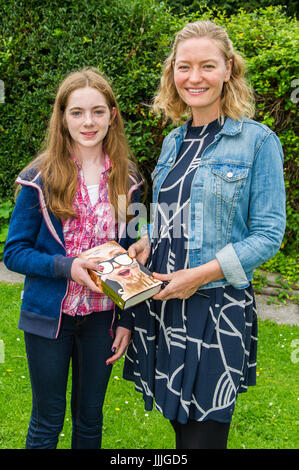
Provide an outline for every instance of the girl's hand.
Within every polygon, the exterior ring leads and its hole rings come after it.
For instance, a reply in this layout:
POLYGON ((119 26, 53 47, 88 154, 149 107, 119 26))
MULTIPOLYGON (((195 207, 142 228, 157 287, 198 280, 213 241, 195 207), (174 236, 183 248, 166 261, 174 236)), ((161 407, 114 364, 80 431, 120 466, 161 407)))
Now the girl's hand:
POLYGON ((141 238, 135 243, 130 246, 128 250, 129 257, 136 258, 141 264, 145 265, 150 253, 150 243, 148 235, 145 235, 141 238))
POLYGON ((88 273, 87 269, 98 270, 98 265, 94 262, 81 258, 75 258, 72 264, 71 270, 71 274, 72 280, 83 286, 87 287, 91 290, 96 293, 103 293, 92 280, 88 273))
POLYGON ((116 330, 116 334, 115 339, 112 346, 112 352, 115 352, 114 353, 111 357, 106 360, 106 365, 114 364, 125 352, 127 347, 129 344, 131 337, 131 331, 123 327, 118 327, 116 330))
POLYGON ((218 280, 224 277, 220 266, 217 260, 213 260, 201 266, 194 268, 180 270, 169 274, 165 274, 153 273, 153 276, 157 279, 169 282, 164 289, 154 296, 153 299, 162 301, 174 298, 182 299, 186 299, 193 295, 198 289, 200 287, 212 281, 218 280))

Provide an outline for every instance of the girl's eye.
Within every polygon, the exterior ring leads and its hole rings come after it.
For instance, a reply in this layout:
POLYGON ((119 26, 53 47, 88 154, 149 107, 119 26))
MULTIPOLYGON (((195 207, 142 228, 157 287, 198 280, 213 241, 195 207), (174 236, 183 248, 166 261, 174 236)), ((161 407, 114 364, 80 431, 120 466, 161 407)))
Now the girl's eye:
POLYGON ((72 114, 72 116, 76 117, 82 114, 81 113, 80 111, 74 111, 70 114, 72 114))
POLYGON ((100 110, 96 110, 95 113, 97 115, 101 115, 105 112, 101 110, 100 110))
POLYGON ((178 70, 188 70, 189 67, 185 65, 180 65, 182 66, 178 66, 178 70))
POLYGON ((207 64, 203 67, 209 69, 213 69, 214 67, 214 65, 208 64, 207 64))

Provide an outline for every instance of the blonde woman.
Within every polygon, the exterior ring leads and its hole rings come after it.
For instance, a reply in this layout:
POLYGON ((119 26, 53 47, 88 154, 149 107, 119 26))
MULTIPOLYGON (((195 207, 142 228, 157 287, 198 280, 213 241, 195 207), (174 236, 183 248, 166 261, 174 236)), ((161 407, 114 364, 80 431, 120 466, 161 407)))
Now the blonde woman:
POLYGON ((111 87, 97 70, 90 68, 70 74, 59 87, 49 126, 45 148, 16 180, 21 187, 12 217, 4 254, 4 261, 9 269, 26 275, 19 325, 24 332, 32 387, 33 405, 25 448, 55 448, 64 422, 67 380, 70 362, 72 358, 72 400, 71 404, 73 425, 72 448, 100 448, 102 432, 102 407, 112 365, 124 352, 130 340, 131 318, 130 312, 124 312, 114 325, 114 305, 90 279, 87 269, 97 268, 96 263, 76 257, 79 253, 110 240, 117 240, 125 248, 134 241, 126 236, 124 214, 130 201, 138 201, 140 179, 130 156, 120 113, 111 87), (123 207, 118 207, 118 199, 124 201, 123 207))
POLYGON ((275 254, 280 247, 285 227, 285 197, 283 177, 283 154, 279 140, 269 128, 251 119, 254 113, 253 95, 244 78, 244 62, 235 51, 225 30, 212 22, 199 21, 186 25, 176 36, 171 54, 166 60, 159 91, 155 99, 154 108, 176 123, 186 121, 165 138, 157 165, 152 175, 153 183, 154 220, 150 227, 149 239, 147 233, 129 249, 129 254, 144 262, 149 254, 148 267, 158 279, 165 281, 165 288, 145 305, 136 307, 134 330, 125 363, 124 377, 135 382, 136 389, 143 393, 146 409, 151 411, 154 399, 156 408, 170 421, 175 431, 177 448, 226 448, 230 424, 238 394, 255 384, 257 336, 257 321, 254 294, 251 283, 253 270, 275 254))

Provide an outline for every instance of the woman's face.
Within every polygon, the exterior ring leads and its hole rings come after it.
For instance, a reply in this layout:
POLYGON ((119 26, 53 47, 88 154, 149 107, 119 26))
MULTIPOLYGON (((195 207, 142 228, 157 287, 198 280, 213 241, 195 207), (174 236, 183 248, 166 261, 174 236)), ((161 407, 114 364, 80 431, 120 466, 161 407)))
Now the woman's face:
POLYGON ((65 112, 66 123, 70 134, 72 138, 75 149, 79 147, 81 151, 88 148, 93 148, 98 150, 102 148, 102 144, 115 113, 115 108, 110 112, 105 96, 93 87, 86 87, 77 89, 70 94, 65 112))
POLYGON ((216 42, 205 37, 195 38, 184 40, 178 44, 174 68, 174 79, 178 94, 185 103, 191 107, 193 116, 193 125, 202 125, 212 121, 218 117, 223 83, 229 80, 231 72, 231 60, 226 64, 222 54, 216 43, 216 42))

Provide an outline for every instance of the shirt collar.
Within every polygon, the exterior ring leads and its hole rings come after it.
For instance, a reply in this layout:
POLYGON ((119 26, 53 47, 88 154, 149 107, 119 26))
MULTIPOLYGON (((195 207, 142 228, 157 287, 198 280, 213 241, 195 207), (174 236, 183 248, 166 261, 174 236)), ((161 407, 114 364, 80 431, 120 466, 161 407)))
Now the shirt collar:
MULTIPOLYGON (((104 149, 104 168, 102 172, 102 173, 106 173, 108 171, 112 168, 112 163, 106 151, 104 149)), ((73 161, 74 161, 80 171, 82 168, 82 167, 80 163, 74 154, 71 154, 71 157, 73 161)))

